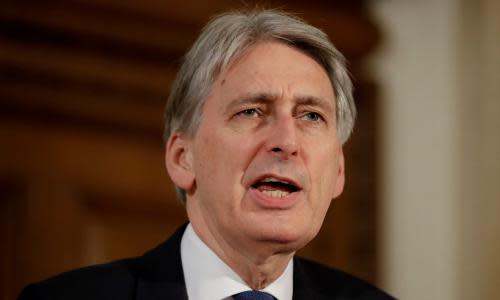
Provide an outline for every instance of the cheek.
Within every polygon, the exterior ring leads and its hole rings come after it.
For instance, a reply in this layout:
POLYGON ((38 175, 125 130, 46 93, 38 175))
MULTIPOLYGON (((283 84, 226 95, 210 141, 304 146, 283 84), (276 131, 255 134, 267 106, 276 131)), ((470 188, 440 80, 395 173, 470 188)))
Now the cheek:
POLYGON ((319 201, 329 203, 334 196, 336 183, 338 179, 339 159, 337 155, 333 155, 332 153, 336 153, 335 150, 331 150, 331 148, 325 147, 325 149, 329 149, 329 151, 322 151, 321 153, 317 153, 315 159, 313 159, 314 163, 313 169, 310 171, 312 175, 313 185, 317 184, 318 193, 320 198, 319 201), (317 159, 321 157, 324 159, 317 159))
POLYGON ((203 194, 204 194, 210 191, 209 189, 217 182, 217 178, 215 178, 217 174, 217 160, 218 150, 216 147, 216 143, 213 142, 210 136, 207 131, 198 133, 197 140, 195 145, 194 158, 194 162, 195 170, 194 170, 197 189, 203 194))
POLYGON ((221 132, 211 131, 213 132, 204 132, 200 137, 199 143, 197 145, 196 165, 195 176, 200 189, 209 191, 218 194, 231 192, 230 189, 236 186, 235 182, 241 177, 241 173, 243 156, 242 141, 237 141, 221 132))

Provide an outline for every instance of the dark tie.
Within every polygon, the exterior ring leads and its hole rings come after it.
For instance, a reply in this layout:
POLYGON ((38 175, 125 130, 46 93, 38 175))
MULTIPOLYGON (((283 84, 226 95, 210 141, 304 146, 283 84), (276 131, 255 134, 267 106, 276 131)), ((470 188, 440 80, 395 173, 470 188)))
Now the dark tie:
POLYGON ((268 293, 264 292, 256 291, 244 291, 246 292, 239 293, 234 295, 233 298, 236 300, 276 300, 273 296, 268 293))

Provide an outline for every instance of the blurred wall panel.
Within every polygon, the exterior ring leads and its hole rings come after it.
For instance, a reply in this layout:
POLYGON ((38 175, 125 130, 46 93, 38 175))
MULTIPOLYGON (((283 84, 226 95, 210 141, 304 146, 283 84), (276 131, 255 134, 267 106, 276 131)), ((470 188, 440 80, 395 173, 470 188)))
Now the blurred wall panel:
POLYGON ((380 131, 381 223, 380 251, 383 287, 397 297, 403 299, 500 299, 500 220, 497 215, 500 210, 500 134, 500 84, 500 23, 497 13, 500 9, 500 2, 493 0, 466 1, 444 0, 421 1, 374 1, 370 5, 384 35, 384 42, 373 61, 374 70, 380 85, 380 131))
MULTIPOLYGON (((173 187, 163 167, 162 120, 164 102, 182 56, 211 15, 244 6, 228 0, 197 1, 67 0, 23 1, 5 1, 0 8, 0 192, 1 224, 0 297, 13 300, 23 285, 72 268, 127 256, 138 255, 163 240, 186 220, 183 207, 176 201, 173 187)), ((333 204, 320 236, 300 253, 338 267, 371 281, 376 281, 377 269, 375 246, 376 202, 376 98, 377 84, 364 70, 364 59, 380 40, 378 29, 365 11, 363 1, 311 1, 307 3, 297 1, 269 1, 267 7, 278 7, 294 12, 327 32, 340 50, 347 56, 355 81, 359 112, 359 121, 354 136, 346 146, 348 182, 343 196, 333 204)), ((245 1, 247 8, 256 6, 252 1, 245 1)))

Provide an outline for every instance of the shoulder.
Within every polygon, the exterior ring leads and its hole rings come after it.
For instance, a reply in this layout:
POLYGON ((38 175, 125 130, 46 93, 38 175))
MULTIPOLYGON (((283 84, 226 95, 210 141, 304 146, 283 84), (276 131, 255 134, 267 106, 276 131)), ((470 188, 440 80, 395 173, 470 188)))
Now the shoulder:
POLYGON ((300 280, 307 288, 325 299, 353 299, 360 300, 375 299, 386 300, 395 299, 378 288, 361 279, 355 277, 349 274, 303 258, 296 258, 294 262, 294 280, 300 280))
POLYGON ((18 300, 47 299, 89 299, 93 298, 104 299, 130 299, 133 293, 135 278, 133 267, 135 259, 126 259, 99 265, 91 266, 66 272, 43 281, 28 285, 21 293, 18 300))
MULTIPOLYGON (((27 286, 21 293, 18 300, 67 299, 77 300, 90 299, 108 300, 115 299, 133 299, 135 294, 139 292, 139 288, 143 288, 148 293, 149 288, 161 290, 164 286, 168 286, 175 295, 184 293, 184 285, 180 253, 180 241, 186 226, 186 224, 180 228, 168 239, 153 249, 138 257, 114 261, 109 263, 87 267, 63 273, 49 279, 27 286)), ((163 290, 163 294, 170 295, 163 290)))

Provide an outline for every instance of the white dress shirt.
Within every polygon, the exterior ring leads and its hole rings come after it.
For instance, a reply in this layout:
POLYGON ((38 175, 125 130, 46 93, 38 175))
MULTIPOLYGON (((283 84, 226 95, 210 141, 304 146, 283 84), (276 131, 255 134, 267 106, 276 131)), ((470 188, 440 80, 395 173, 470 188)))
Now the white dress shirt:
MULTIPOLYGON (((248 285, 202 241, 197 235, 189 223, 184 233, 181 242, 181 258, 188 297, 191 300, 228 300, 233 299, 232 295, 245 291, 252 290, 248 285)), ((269 293, 279 300, 291 300, 293 291, 293 260, 290 261, 282 275, 264 289, 262 291, 269 293)))

